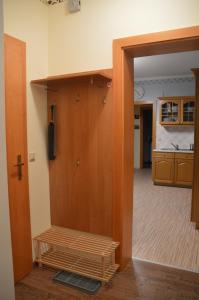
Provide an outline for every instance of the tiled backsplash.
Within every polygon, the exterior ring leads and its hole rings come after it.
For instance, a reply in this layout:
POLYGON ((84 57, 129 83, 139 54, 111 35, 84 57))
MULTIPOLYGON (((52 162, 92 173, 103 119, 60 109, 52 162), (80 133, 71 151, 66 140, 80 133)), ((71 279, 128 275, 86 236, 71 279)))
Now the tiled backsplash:
POLYGON ((184 148, 188 149, 190 145, 194 143, 194 128, 189 126, 160 126, 160 102, 157 97, 164 96, 186 96, 190 95, 190 96, 194 95, 195 91, 195 84, 193 78, 188 78, 186 79, 160 80, 156 80, 141 82, 138 84, 144 86, 145 94, 141 101, 143 100, 148 101, 146 100, 157 102, 157 115, 156 138, 156 148, 171 148, 171 143, 178 144, 180 148, 184 148))
POLYGON ((188 149, 190 145, 194 143, 194 131, 193 127, 179 126, 164 127, 157 123, 156 132, 157 139, 156 140, 156 147, 157 149, 162 148, 166 148, 171 147, 171 143, 177 144, 182 148, 188 149))
POLYGON ((156 147, 157 149, 162 148, 167 148, 171 147, 171 143, 177 144, 182 148, 188 149, 190 145, 190 144, 194 144, 194 127, 190 126, 180 126, 176 125, 172 126, 164 126, 160 125, 160 102, 161 101, 157 100, 157 113, 156 134, 156 147))

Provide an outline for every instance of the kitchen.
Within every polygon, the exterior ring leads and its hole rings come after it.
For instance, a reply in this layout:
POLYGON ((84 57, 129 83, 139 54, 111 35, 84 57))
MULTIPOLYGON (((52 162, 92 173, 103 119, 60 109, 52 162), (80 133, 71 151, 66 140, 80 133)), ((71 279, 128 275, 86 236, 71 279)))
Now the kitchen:
POLYGON ((134 258, 199 272, 198 250, 193 243, 199 243, 199 234, 191 220, 191 205, 194 157, 194 121, 195 99, 195 82, 191 69, 197 66, 199 51, 183 53, 162 55, 135 59, 135 81, 134 144, 134 166, 135 170, 134 191, 133 234, 133 248, 134 258), (153 116, 144 121, 147 110, 153 116))
POLYGON ((174 139, 173 137, 173 142, 168 141, 167 146, 170 142, 170 146, 166 147, 159 147, 153 150, 153 180, 155 184, 160 184, 171 185, 182 187, 192 187, 193 173, 194 145, 192 140, 190 141, 191 137, 193 140, 194 112, 194 104, 195 100, 194 96, 187 97, 184 96, 180 97, 160 97, 160 122, 161 126, 164 126, 175 130, 176 126, 181 126, 181 132, 176 133, 177 137, 174 139), (185 131, 189 137, 187 139, 185 136, 185 131), (189 126, 184 128, 183 126, 189 126), (177 143, 174 143, 176 139, 177 143))

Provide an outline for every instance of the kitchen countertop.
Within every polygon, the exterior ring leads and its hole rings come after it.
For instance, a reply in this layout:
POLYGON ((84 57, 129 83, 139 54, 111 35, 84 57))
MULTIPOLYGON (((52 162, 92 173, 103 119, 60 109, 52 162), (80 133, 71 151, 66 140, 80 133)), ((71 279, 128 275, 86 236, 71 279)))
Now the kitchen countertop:
POLYGON ((168 149, 155 149, 152 151, 157 152, 168 152, 183 153, 189 153, 193 154, 195 152, 192 150, 182 150, 168 149))

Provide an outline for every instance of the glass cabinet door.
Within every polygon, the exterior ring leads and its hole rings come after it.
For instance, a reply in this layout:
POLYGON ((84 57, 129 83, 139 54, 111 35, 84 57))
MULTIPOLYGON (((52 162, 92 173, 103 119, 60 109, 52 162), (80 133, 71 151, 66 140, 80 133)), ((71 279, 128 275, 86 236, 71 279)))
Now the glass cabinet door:
POLYGON ((161 110, 160 123, 164 125, 175 124, 179 124, 180 122, 180 101, 162 101, 161 104, 161 110))
POLYGON ((183 100, 182 103, 182 123, 185 124, 194 124, 195 110, 195 102, 192 100, 183 100))

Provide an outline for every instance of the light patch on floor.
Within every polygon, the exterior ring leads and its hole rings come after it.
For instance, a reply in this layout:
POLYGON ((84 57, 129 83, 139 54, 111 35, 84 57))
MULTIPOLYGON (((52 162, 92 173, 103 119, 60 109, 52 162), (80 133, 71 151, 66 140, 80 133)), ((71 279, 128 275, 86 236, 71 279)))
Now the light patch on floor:
POLYGON ((144 169, 135 171, 134 194, 133 230, 133 257, 183 269, 199 272, 199 231, 195 229, 195 224, 190 222, 191 206, 191 198, 192 190, 183 188, 170 187, 154 186, 152 182, 151 170, 144 169))

